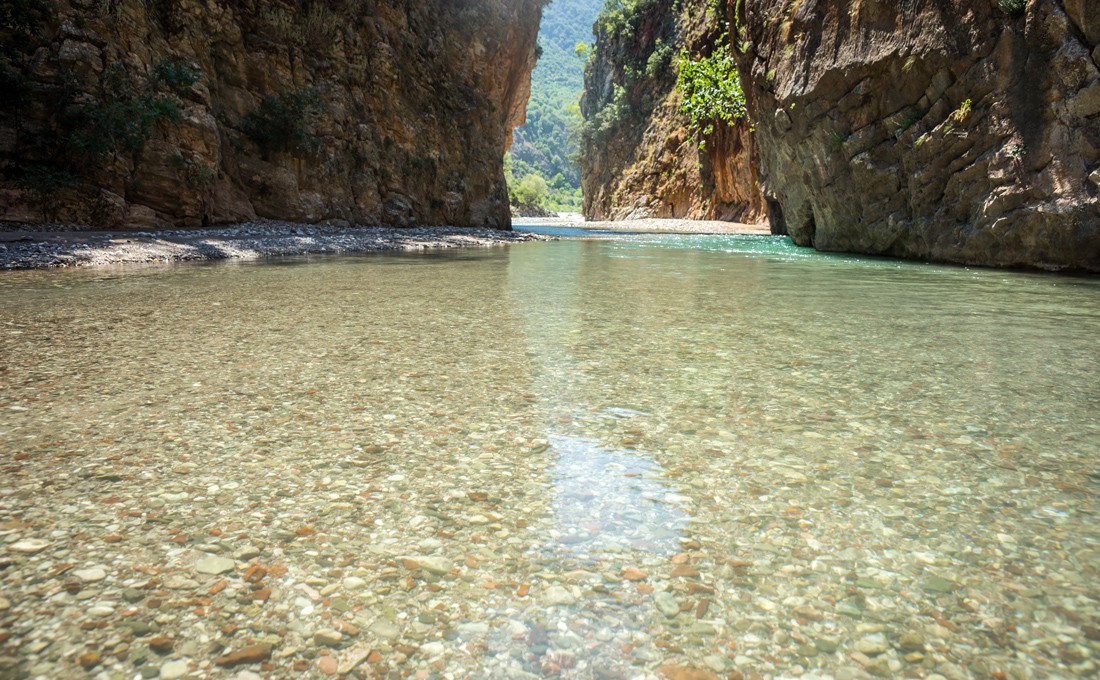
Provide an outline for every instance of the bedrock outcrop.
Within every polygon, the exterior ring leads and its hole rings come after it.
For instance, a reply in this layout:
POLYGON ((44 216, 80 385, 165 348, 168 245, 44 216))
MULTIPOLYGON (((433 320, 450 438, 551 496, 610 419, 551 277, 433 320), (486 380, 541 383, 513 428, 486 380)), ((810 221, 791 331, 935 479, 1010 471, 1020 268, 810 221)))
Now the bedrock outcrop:
POLYGON ((539 0, 272 0, 26 0, 0 16, 0 220, 82 223, 103 227, 173 227, 236 222, 257 217, 298 221, 396 225, 437 224, 509 228, 510 220, 502 161, 513 127, 523 122, 541 8, 539 0))
POLYGON ((634 219, 656 217, 758 222, 764 219, 764 203, 758 183, 753 139, 746 122, 729 125, 719 122, 700 149, 701 132, 691 129, 689 117, 681 111, 682 94, 677 87, 677 63, 682 50, 693 58, 709 55, 722 39, 730 4, 725 0, 656 0, 635 3, 630 10, 604 15, 596 25, 597 38, 586 72, 582 110, 588 125, 582 144, 582 182, 585 217, 591 220, 634 219))
POLYGON ((1031 0, 1025 4, 990 0, 906 0, 900 3, 839 0, 744 0, 735 19, 741 73, 755 129, 763 185, 774 232, 787 233, 799 244, 829 251, 846 251, 971 264, 1100 271, 1100 0, 1031 0))

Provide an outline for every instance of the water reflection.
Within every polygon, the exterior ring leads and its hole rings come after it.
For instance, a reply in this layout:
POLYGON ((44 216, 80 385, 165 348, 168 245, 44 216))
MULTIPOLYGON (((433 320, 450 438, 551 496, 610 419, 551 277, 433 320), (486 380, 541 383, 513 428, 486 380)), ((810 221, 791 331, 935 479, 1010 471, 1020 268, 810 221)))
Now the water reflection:
POLYGON ((679 551, 679 541, 689 520, 686 510, 689 499, 672 491, 665 483, 663 467, 646 455, 627 450, 606 448, 591 438, 557 434, 550 439, 556 460, 550 471, 554 486, 551 508, 555 523, 550 535, 551 542, 557 549, 578 557, 607 555, 635 550, 669 556, 679 551))

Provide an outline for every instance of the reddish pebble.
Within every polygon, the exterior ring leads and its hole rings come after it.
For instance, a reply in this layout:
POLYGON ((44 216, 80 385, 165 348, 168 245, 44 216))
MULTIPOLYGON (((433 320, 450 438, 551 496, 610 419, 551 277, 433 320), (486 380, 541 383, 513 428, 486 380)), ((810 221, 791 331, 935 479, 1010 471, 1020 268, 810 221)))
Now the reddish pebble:
POLYGON ((623 569, 623 576, 626 580, 633 581, 642 581, 648 578, 647 572, 636 568, 631 567, 623 569))
POLYGON ((338 662, 331 656, 322 656, 318 661, 317 665, 319 670, 326 675, 335 675, 338 669, 338 662))
POLYGON ((174 646, 174 643, 172 639, 163 635, 158 635, 149 640, 149 647, 154 651, 160 654, 165 654, 171 652, 174 646))
POLYGON ((270 658, 272 650, 272 645, 262 644, 243 648, 237 651, 229 653, 215 659, 213 663, 223 667, 233 667, 238 665, 256 663, 270 658))
POLYGON ((718 676, 708 671, 696 668, 684 666, 665 666, 658 669, 658 671, 661 675, 669 680, 720 680, 718 676))
POLYGON ((692 578, 699 576, 699 571, 687 564, 679 564, 671 571, 671 577, 692 578))

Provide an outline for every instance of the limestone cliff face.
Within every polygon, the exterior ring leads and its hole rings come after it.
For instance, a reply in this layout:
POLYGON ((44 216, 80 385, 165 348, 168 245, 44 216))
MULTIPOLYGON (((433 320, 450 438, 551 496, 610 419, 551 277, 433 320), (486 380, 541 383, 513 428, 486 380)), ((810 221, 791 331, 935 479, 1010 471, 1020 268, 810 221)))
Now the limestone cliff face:
POLYGON ((755 222, 763 220, 764 204, 757 182, 754 142, 746 124, 718 125, 714 133, 706 137, 705 149, 700 151, 698 134, 688 129, 689 119, 680 109, 682 97, 676 86, 678 56, 683 49, 694 57, 709 54, 724 32, 729 2, 706 0, 657 0, 636 3, 639 9, 617 20, 597 22, 597 41, 586 72, 582 109, 589 127, 582 144, 582 182, 585 217, 596 220, 659 217, 730 220, 755 222))
POLYGON ((265 217, 298 221, 510 227, 502 161, 513 127, 523 122, 535 52, 540 0, 105 0, 30 0, 32 15, 0 25, 0 220, 80 222, 100 226, 193 226, 265 217))
POLYGON ((789 232, 797 244, 833 251, 849 251, 974 264, 1100 270, 1100 0, 1033 0, 1017 3, 988 0, 906 0, 898 3, 857 0, 745 0, 736 21, 742 75, 753 121, 773 232, 789 232))

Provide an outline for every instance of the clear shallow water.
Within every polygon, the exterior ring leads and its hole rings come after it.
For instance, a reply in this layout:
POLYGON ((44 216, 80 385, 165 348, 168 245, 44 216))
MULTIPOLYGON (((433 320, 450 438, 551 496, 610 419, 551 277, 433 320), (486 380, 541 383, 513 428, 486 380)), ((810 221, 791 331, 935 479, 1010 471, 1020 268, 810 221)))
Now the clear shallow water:
POLYGON ((125 676, 178 661, 199 676, 232 676, 212 662, 222 652, 257 643, 274 645, 270 675, 321 677, 328 656, 345 663, 367 648, 379 653, 360 668, 405 677, 652 677, 663 664, 753 675, 1009 677, 1092 676, 1099 651, 1100 487, 1100 280, 942 267, 811 253, 770 237, 629 235, 423 256, 380 256, 166 269, 8 274, 0 279, 0 494, 0 587, 10 606, 0 612, 3 668, 62 677, 90 649, 103 657, 94 669, 125 676), (166 657, 150 652, 132 622, 152 623, 175 642, 166 657), (342 619, 359 629, 331 647, 315 643, 313 633, 342 619), (195 569, 209 553, 234 558, 237 565, 216 577, 195 569), (248 560, 271 570, 258 584, 243 579, 248 560), (14 547, 33 538, 48 544, 36 553, 14 547), (75 574, 101 567, 103 579, 75 574))

